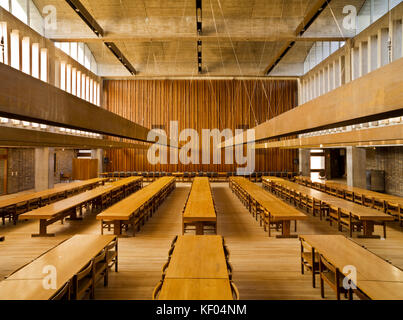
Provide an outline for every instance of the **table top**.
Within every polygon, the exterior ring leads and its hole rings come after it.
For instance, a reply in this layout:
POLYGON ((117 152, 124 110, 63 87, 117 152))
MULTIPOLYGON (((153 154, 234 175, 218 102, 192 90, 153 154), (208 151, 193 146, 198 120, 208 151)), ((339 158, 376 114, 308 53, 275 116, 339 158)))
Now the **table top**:
POLYGON ((225 256, 223 246, 223 240, 221 236, 206 235, 202 236, 184 235, 186 236, 179 236, 174 249, 166 274, 166 279, 229 279, 225 256))
POLYGON ((141 189, 132 195, 112 206, 107 209, 98 215, 97 216, 97 220, 128 220, 132 214, 142 207, 146 203, 150 200, 160 191, 168 185, 175 181, 175 177, 163 177, 141 189))
POLYGON ((198 177, 194 179, 188 200, 186 204, 185 210, 183 214, 183 218, 187 221, 216 221, 217 218, 210 186, 209 179, 206 177, 198 177))
POLYGON ((75 235, 36 259, 0 283, 0 300, 48 300, 69 280, 84 267, 110 243, 116 238, 112 235, 75 235), (56 289, 50 289, 48 290, 43 287, 43 280, 46 275, 43 272, 45 266, 55 266, 57 273, 56 289))
POLYGON ((94 179, 70 183, 62 184, 54 188, 38 192, 21 195, 6 199, 0 201, 0 208, 3 208, 21 203, 45 197, 48 197, 52 195, 70 190, 94 184, 99 183, 106 180, 105 178, 96 178, 94 179))
POLYGON ((56 215, 60 213, 75 207, 80 204, 86 202, 90 200, 98 197, 115 189, 142 179, 141 177, 130 177, 107 184, 77 195, 48 205, 31 211, 20 215, 20 219, 51 219, 56 215))
POLYGON ((264 177, 265 181, 272 181, 277 184, 301 193, 303 194, 321 201, 331 206, 339 208, 344 211, 351 212, 353 216, 354 216, 361 220, 368 220, 393 221, 395 218, 378 210, 363 206, 364 205, 357 204, 350 201, 333 196, 321 191, 320 191, 288 181, 284 180, 283 181, 275 180, 270 177, 264 177))
POLYGON ((302 220, 307 219, 307 216, 292 206, 286 203, 272 195, 266 191, 262 188, 245 178, 241 177, 231 177, 230 179, 235 182, 241 187, 250 195, 264 208, 269 212, 274 219, 285 220, 302 220))
POLYGON ((403 282, 396 282, 374 281, 367 281, 363 280, 365 281, 360 281, 359 286, 360 290, 364 292, 367 296, 373 300, 403 300, 403 282))
POLYGON ((300 235, 300 238, 304 240, 318 252, 324 256, 330 263, 339 268, 342 273, 345 266, 354 266, 357 271, 357 284, 360 288, 360 281, 364 280, 369 281, 376 281, 403 282, 403 271, 387 262, 381 258, 342 235, 300 235))
POLYGON ((233 300, 232 292, 229 281, 228 279, 165 279, 159 296, 158 300, 233 300))

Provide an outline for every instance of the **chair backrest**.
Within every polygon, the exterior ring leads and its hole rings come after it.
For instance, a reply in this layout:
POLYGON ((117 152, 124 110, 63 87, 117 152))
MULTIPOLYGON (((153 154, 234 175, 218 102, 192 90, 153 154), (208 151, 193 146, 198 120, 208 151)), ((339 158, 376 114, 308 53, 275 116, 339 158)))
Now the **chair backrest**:
POLYGON ((152 298, 153 300, 157 300, 157 297, 161 290, 163 283, 163 281, 159 281, 159 282, 156 286, 153 291, 152 298))
POLYGON ((50 299, 53 300, 70 300, 70 281, 64 284, 64 286, 50 299))
POLYGON ((114 240, 107 245, 105 249, 107 250, 105 251, 115 250, 117 245, 117 239, 114 240))
POLYGON ((95 257, 93 261, 94 265, 96 265, 101 262, 104 261, 105 261, 106 255, 107 250, 103 249, 105 250, 101 250, 103 251, 101 252, 95 257))
POLYGON ((322 256, 324 255, 320 255, 320 260, 321 270, 322 272, 328 270, 332 272, 336 275, 337 275, 338 271, 338 269, 329 262, 322 256))
POLYGON ((76 277, 78 281, 79 281, 87 276, 92 272, 93 266, 93 260, 91 260, 81 271, 76 274, 76 277))

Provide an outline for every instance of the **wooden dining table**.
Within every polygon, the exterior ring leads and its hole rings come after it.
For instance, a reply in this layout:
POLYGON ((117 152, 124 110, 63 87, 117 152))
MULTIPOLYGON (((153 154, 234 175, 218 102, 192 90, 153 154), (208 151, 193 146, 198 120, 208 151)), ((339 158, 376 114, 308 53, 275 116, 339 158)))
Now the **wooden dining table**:
POLYGON ((282 226, 282 234, 275 237, 280 238, 295 238, 298 236, 291 234, 291 221, 304 220, 308 218, 306 215, 295 208, 270 194, 262 188, 243 177, 230 177, 230 188, 234 190, 236 189, 240 190, 247 195, 247 199, 246 204, 250 211, 256 211, 254 212, 262 211, 265 216, 268 216, 267 226, 269 235, 270 237, 270 224, 276 222, 281 222, 282 226))
POLYGON ((69 281, 109 244, 117 238, 112 235, 76 235, 66 240, 55 247, 37 258, 8 277, 0 283, 0 300, 49 300, 69 281), (56 271, 56 275, 55 287, 49 289, 44 286, 44 279, 48 274, 46 270, 50 266, 56 271))
POLYGON ((158 300, 233 300, 233 293, 229 276, 226 257, 224 251, 223 239, 221 236, 211 235, 198 236, 190 235, 178 236, 167 270, 166 271, 158 300))
MULTIPOLYGON (((110 207, 101 213, 97 215, 97 220, 101 220, 101 228, 103 228, 104 221, 113 221, 114 225, 114 235, 122 235, 122 224, 126 222, 130 222, 135 225, 137 225, 144 219, 144 214, 155 212, 155 207, 175 188, 176 182, 176 177, 163 177, 148 185, 138 191, 132 195, 110 207)), ((135 226, 133 228, 133 237, 135 234, 135 226)))
POLYGON ((328 206, 339 208, 345 212, 349 212, 353 216, 362 222, 363 226, 363 234, 358 237, 369 238, 380 238, 380 236, 374 234, 374 226, 376 222, 394 221, 393 217, 378 210, 367 207, 342 199, 318 190, 313 189, 293 182, 271 177, 263 177, 263 182, 268 184, 273 183, 277 185, 312 198, 328 206))
MULTIPOLYGON (((329 262, 339 269, 342 274, 348 276, 353 267, 356 272, 356 276, 355 285, 370 298, 375 300, 394 299, 403 300, 403 271, 351 240, 342 235, 300 235, 300 239, 310 245, 314 250, 312 256, 315 259, 315 253, 319 253, 329 262)), ((315 269, 315 260, 313 265, 315 269)))
POLYGON ((11 211, 14 216, 13 219, 15 224, 17 222, 19 214, 30 211, 35 202, 35 207, 40 207, 49 204, 52 197, 56 201, 62 198, 66 198, 79 192, 82 192, 88 190, 105 183, 107 179, 103 178, 96 178, 88 180, 61 184, 53 188, 47 190, 19 195, 14 196, 6 199, 0 200, 0 213, 3 213, 3 225, 4 223, 4 210, 11 211))
POLYGON ((184 228, 188 225, 194 225, 196 229, 196 235, 203 235, 206 226, 211 225, 216 229, 217 221, 217 217, 210 185, 208 177, 196 177, 193 182, 182 216, 182 234, 186 233, 184 228))
POLYGON ((79 219, 77 216, 77 207, 81 210, 84 205, 95 201, 104 195, 111 193, 115 190, 124 189, 131 186, 135 189, 141 188, 142 181, 142 177, 129 177, 131 178, 122 179, 88 191, 66 199, 56 202, 44 207, 39 208, 29 212, 25 213, 20 216, 22 219, 33 220, 39 220, 39 233, 31 235, 34 237, 52 237, 55 235, 47 233, 47 226, 65 218, 69 216, 71 220, 79 219))

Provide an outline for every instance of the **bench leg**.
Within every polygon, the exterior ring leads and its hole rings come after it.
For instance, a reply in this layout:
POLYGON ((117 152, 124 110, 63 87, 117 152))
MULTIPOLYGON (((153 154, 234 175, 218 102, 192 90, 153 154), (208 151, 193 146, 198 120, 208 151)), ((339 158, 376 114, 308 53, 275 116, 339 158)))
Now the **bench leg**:
POLYGON ((362 238, 368 238, 379 239, 380 237, 379 235, 375 235, 373 234, 374 230, 374 222, 372 221, 363 221, 363 235, 360 235, 357 237, 362 238))
POLYGON ((291 229, 291 222, 290 220, 286 220, 282 222, 282 235, 277 235, 276 238, 298 238, 298 235, 292 235, 290 231, 291 229))

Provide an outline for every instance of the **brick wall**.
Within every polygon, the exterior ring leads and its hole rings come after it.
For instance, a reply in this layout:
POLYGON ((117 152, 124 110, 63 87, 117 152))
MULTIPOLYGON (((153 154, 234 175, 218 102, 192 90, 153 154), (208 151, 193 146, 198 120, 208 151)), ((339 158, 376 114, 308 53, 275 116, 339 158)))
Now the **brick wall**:
POLYGON ((60 182, 60 176, 62 172, 66 175, 72 176, 72 164, 73 160, 76 156, 76 154, 74 150, 56 150, 56 171, 54 179, 55 184, 60 182))
POLYGON ((403 147, 384 147, 386 148, 367 149, 367 157, 366 164, 367 170, 385 170, 385 188, 387 193, 400 196, 403 196, 403 147))
POLYGON ((35 188, 35 168, 34 149, 9 149, 8 154, 8 184, 7 188, 9 194, 23 191, 33 189, 35 188))

